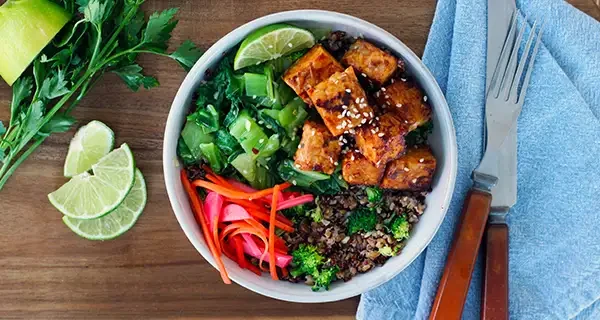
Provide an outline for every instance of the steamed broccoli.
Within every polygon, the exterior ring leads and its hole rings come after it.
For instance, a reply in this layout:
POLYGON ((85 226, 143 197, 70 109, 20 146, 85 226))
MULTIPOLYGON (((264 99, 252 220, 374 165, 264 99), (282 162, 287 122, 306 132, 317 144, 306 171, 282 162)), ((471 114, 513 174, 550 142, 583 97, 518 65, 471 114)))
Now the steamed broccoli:
POLYGON ((376 187, 367 187, 366 190, 367 197, 369 202, 372 203, 377 203, 381 201, 382 197, 382 190, 376 187))
POLYGON ((379 248, 378 251, 381 255, 390 257, 395 255, 395 251, 392 247, 388 246, 384 246, 384 247, 379 248))
POLYGON ((368 232, 374 230, 377 223, 377 216, 375 212, 366 208, 360 208, 355 211, 348 217, 347 226, 348 230, 348 234, 351 235, 360 231, 368 232))
POLYGON ((316 247, 312 245, 300 244, 299 248, 292 252, 292 256, 293 258, 292 263, 293 267, 290 272, 292 276, 296 277, 305 274, 313 275, 318 273, 318 268, 322 265, 324 261, 324 257, 318 252, 316 247))
POLYGON ((312 218, 314 222, 319 222, 321 221, 323 217, 321 209, 318 205, 317 207, 316 207, 312 209, 307 212, 307 215, 312 218))
POLYGON ((322 288, 328 291, 330 283, 337 278, 335 273, 339 272, 339 267, 335 266, 328 268, 323 268, 318 274, 314 275, 313 274, 314 284, 312 287, 312 291, 318 291, 322 288))
POLYGON ((399 216, 395 218, 394 218, 388 226, 388 229, 396 239, 400 240, 404 240, 409 238, 410 226, 408 222, 405 217, 406 216, 399 216))

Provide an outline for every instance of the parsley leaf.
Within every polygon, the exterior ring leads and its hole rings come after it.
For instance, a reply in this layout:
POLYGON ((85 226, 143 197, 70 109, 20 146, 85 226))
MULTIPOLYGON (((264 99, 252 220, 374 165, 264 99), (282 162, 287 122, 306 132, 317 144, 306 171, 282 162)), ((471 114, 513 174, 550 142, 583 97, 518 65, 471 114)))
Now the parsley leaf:
POLYGON ((187 71, 191 69, 195 63, 202 55, 202 51, 197 48, 194 43, 187 39, 177 50, 169 55, 170 57, 174 59, 187 71))
POLYGON ((6 133, 6 129, 2 121, 0 119, 0 135, 4 135, 2 134, 6 133))
POLYGON ((142 42, 144 48, 161 53, 167 49, 167 42, 171 37, 171 33, 177 24, 178 20, 172 20, 174 16, 178 11, 178 8, 170 8, 159 13, 157 12, 153 13, 150 17, 143 35, 142 42))
POLYGON ((141 86, 148 89, 158 86, 160 84, 156 78, 149 76, 145 76, 140 72, 144 69, 137 64, 131 64, 118 69, 112 72, 117 74, 125 83, 132 91, 138 91, 141 86))
POLYGON ((35 131, 43 117, 43 113, 45 108, 43 102, 39 100, 35 100, 32 104, 30 108, 24 124, 27 132, 35 131))
POLYGON ((17 120, 17 115, 21 109, 21 103, 27 98, 31 95, 33 85, 33 81, 31 77, 20 77, 13 85, 13 93, 11 105, 11 123, 17 120))
POLYGON ((39 134, 46 136, 50 135, 51 133, 55 133, 64 132, 68 131, 76 121, 72 116, 67 115, 60 113, 62 114, 57 114, 41 128, 39 134))
POLYGON ((67 82, 65 79, 65 75, 64 70, 59 70, 51 76, 44 79, 40 91, 40 98, 48 101, 62 96, 70 92, 70 89, 67 88, 67 82))

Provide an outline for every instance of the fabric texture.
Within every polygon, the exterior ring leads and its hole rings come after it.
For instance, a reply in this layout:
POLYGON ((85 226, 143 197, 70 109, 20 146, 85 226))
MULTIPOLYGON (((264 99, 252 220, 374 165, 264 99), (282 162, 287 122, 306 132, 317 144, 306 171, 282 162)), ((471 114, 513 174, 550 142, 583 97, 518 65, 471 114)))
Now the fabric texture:
MULTIPOLYGON (((561 0, 517 0, 517 7, 530 23, 535 19, 546 18, 542 47, 538 54, 525 104, 518 123, 518 200, 508 217, 510 243, 509 247, 510 319, 600 319, 600 23, 561 0)), ((471 185, 470 175, 482 156, 486 68, 487 0, 439 0, 423 59, 438 81, 447 99, 456 129, 458 148, 458 172, 455 190, 449 211, 439 231, 427 249, 410 266, 391 281, 363 295, 357 313, 357 320, 427 319, 466 194, 471 185)), ((479 319, 482 281, 482 259, 479 255, 462 319, 479 319)))

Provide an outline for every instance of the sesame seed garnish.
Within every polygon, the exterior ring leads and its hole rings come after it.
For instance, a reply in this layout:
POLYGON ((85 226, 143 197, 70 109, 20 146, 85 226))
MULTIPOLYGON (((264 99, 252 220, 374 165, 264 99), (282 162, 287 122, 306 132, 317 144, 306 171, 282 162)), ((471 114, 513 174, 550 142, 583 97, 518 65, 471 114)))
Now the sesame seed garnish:
POLYGON ((258 97, 255 95, 253 95, 252 98, 255 99, 258 97))
POLYGON ((423 99, 424 99, 424 102, 427 102, 428 98, 426 95, 425 95, 423 99))
POLYGON ((368 119, 364 118, 361 120, 361 124, 365 124, 367 120, 368 119))
POLYGON ((390 101, 386 101, 386 105, 391 105, 390 101))
POLYGON ((361 73, 362 77, 366 77, 368 76, 364 73, 361 73))
POLYGON ((416 177, 415 179, 412 180, 412 183, 416 183, 417 181, 416 177))
POLYGON ((297 181, 296 180, 292 180, 292 184, 295 185, 297 185, 297 181))
POLYGON ((351 134, 355 134, 355 130, 354 129, 350 129, 349 132, 351 134))
POLYGON ((347 89, 345 90, 347 93, 351 93, 351 89, 347 89))
POLYGON ((375 117, 376 120, 379 120, 379 117, 375 117))
POLYGON ((264 124, 264 121, 260 120, 258 122, 259 126, 260 125, 264 124))
POLYGON ((392 84, 395 83, 395 79, 391 79, 391 82, 392 84))
POLYGON ((342 128, 341 125, 337 125, 336 128, 337 129, 341 129, 342 128))
POLYGON ((367 117, 370 115, 366 112, 363 112, 363 114, 366 118, 367 117))
POLYGON ((387 88, 383 87, 382 86, 381 91, 385 92, 387 90, 385 89, 387 88))
POLYGON ((385 98, 389 99, 390 97, 390 96, 386 94, 385 97, 385 98))
POLYGON ((338 163, 337 160, 335 163, 334 161, 334 165, 336 165, 337 167, 338 163))
POLYGON ((401 81, 406 82, 407 80, 408 79, 402 78, 401 77, 401 81))
POLYGON ((343 146, 344 145, 343 142, 340 141, 338 142, 340 146, 343 146))
POLYGON ((406 172, 410 171, 408 167, 404 167, 404 169, 402 169, 406 172))
POLYGON ((242 172, 245 174, 248 174, 248 171, 244 169, 242 172))
POLYGON ((380 93, 378 90, 375 95, 377 96, 375 97, 380 97, 380 93))
POLYGON ((375 127, 375 132, 379 132, 379 127, 375 127))
POLYGON ((340 140, 340 142, 343 138, 343 136, 340 136, 338 140, 340 140))
POLYGON ((341 114, 342 117, 345 117, 347 113, 347 111, 348 110, 344 109, 341 114))
POLYGON ((355 103, 359 104, 358 103, 360 102, 360 98, 357 97, 355 100, 355 103))
POLYGON ((342 119, 344 116, 345 115, 341 114, 337 116, 338 119, 342 119))
POLYGON ((352 153, 351 158, 351 160, 355 160, 355 157, 352 153))
POLYGON ((365 99, 363 96, 360 100, 361 103, 364 103, 365 99))
POLYGON ((421 163, 425 162, 424 161, 424 158, 422 158, 418 161, 421 163))
POLYGON ((373 117, 373 112, 369 112, 370 117, 373 117))
POLYGON ((293 45, 290 43, 288 43, 288 47, 293 48, 293 45))
POLYGON ((302 167, 298 164, 296 164, 294 165, 298 168, 302 167))
POLYGON ((268 48, 273 48, 273 45, 269 45, 268 48))
POLYGON ((377 132, 373 129, 371 129, 371 133, 374 134, 377 132))
POLYGON ((329 159, 332 164, 334 162, 332 157, 330 155, 329 159))
POLYGON ((257 142, 262 143, 263 143, 265 139, 263 138, 262 138, 257 142))
POLYGON ((402 108, 402 104, 398 103, 397 105, 396 103, 396 107, 400 108, 401 106, 402 108))
POLYGON ((384 135, 384 133, 379 133, 378 135, 379 137, 383 137, 384 135))
POLYGON ((342 105, 342 109, 346 110, 348 107, 347 105, 342 105))
POLYGON ((379 160, 378 162, 377 160, 376 167, 377 165, 378 167, 381 162, 381 160, 379 160))
POLYGON ((347 140, 345 139, 341 140, 345 143, 347 143, 347 140))
POLYGON ((406 123, 408 123, 408 121, 406 120, 403 121, 406 123))

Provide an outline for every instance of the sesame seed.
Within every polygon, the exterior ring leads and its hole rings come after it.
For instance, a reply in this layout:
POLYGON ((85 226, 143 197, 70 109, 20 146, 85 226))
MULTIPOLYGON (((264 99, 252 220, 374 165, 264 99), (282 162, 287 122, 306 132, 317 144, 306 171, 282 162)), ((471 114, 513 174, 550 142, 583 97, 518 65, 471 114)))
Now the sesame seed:
POLYGON ((268 48, 273 48, 273 45, 269 45, 268 48))
POLYGON ((365 99, 363 96, 360 100, 361 103, 364 103, 365 99))
POLYGON ((296 180, 292 180, 292 184, 295 185, 297 185, 297 181, 296 180))
POLYGON ((264 168, 269 169, 269 166, 267 165, 264 166, 266 167, 264 168))
POLYGON ((300 168, 301 166, 299 164, 295 164, 296 168, 300 168))
POLYGON ((265 139, 263 138, 262 138, 257 142, 262 143, 263 143, 265 139))
POLYGON ((347 143, 347 140, 345 139, 341 140, 345 143, 347 143))
POLYGON ((332 157, 330 155, 329 159, 332 164, 334 162, 332 157))
POLYGON ((395 83, 395 79, 391 79, 391 83, 395 83))
POLYGON ((384 135, 384 133, 379 133, 378 135, 379 137, 383 137, 384 135))
POLYGON ((355 157, 352 153, 351 158, 352 161, 355 160, 355 157))
POLYGON ((340 136, 339 138, 340 142, 343 138, 343 136, 340 136))
POLYGON ((361 121, 362 124, 365 124, 367 120, 366 118, 363 118, 361 121))
POLYGON ((402 78, 401 77, 401 81, 406 82, 407 80, 408 79, 402 78))
POLYGON ((242 172, 245 174, 248 174, 248 171, 244 169, 242 172))
POLYGON ((355 134, 355 130, 354 129, 350 129, 349 132, 349 133, 354 134, 355 134))
POLYGON ((351 89, 347 89, 345 90, 347 93, 351 93, 351 89))
POLYGON ((375 95, 377 96, 375 97, 380 97, 380 93, 378 90, 375 95))
POLYGON ((425 162, 424 161, 424 158, 422 158, 418 161, 421 163, 425 162))
POLYGON ((383 87, 382 86, 381 91, 385 92, 387 90, 385 89, 387 88, 383 87))
POLYGON ((288 43, 288 47, 293 48, 293 45, 290 43, 288 43))
POLYGON ((377 160, 376 166, 379 166, 381 162, 381 160, 379 160, 378 162, 377 160))
POLYGON ((258 62, 254 65, 260 65, 261 62, 258 62))
POLYGON ((406 172, 410 171, 408 167, 404 167, 404 169, 402 169, 406 172))
POLYGON ((406 123, 408 123, 408 121, 406 120, 403 121, 406 123))
POLYGON ((344 145, 343 142, 339 141, 341 142, 338 142, 340 146, 343 146, 344 145))
POLYGON ((340 119, 344 117, 344 116, 345 115, 341 114, 336 117, 339 119, 340 119))
POLYGON ((386 105, 391 105, 390 101, 386 101, 386 105))
POLYGON ((335 163, 333 164, 337 166, 338 164, 338 162, 333 162, 335 163))
POLYGON ((373 112, 369 112, 370 117, 373 117, 373 112))
POLYGON ((341 125, 337 125, 336 128, 337 129, 341 129, 342 128, 341 125))
POLYGON ((366 118, 367 117, 370 115, 366 112, 363 112, 363 114, 366 118))
POLYGON ((258 97, 255 95, 253 95, 252 98, 255 99, 258 97))
POLYGON ((355 100, 355 103, 359 104, 358 103, 360 102, 360 98, 357 97, 355 100))
POLYGON ((397 105, 396 103, 396 107, 400 108, 401 106, 402 108, 402 104, 398 103, 397 105))
POLYGON ((342 117, 345 117, 347 113, 347 111, 348 110, 344 109, 341 114, 342 117))
POLYGON ((368 76, 364 73, 361 73, 362 77, 366 77, 368 76))
POLYGON ((348 107, 347 105, 342 105, 342 109, 346 110, 348 107))
POLYGON ((317 130, 313 129, 311 131, 311 136, 314 136, 316 131, 317 130))
POLYGON ((415 179, 412 180, 412 183, 416 183, 417 181, 416 177, 415 179))
POLYGON ((379 127, 376 127, 375 130, 375 132, 379 132, 379 127))
POLYGON ((264 124, 264 121, 260 120, 258 122, 259 126, 260 125, 264 124))
POLYGON ((428 98, 426 95, 425 95, 423 99, 424 99, 424 102, 427 102, 428 98))
POLYGON ((272 129, 272 126, 270 125, 266 125, 266 126, 268 129, 272 129))
POLYGON ((376 120, 379 120, 379 117, 375 117, 376 120))

